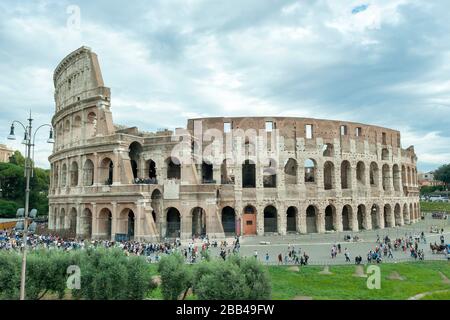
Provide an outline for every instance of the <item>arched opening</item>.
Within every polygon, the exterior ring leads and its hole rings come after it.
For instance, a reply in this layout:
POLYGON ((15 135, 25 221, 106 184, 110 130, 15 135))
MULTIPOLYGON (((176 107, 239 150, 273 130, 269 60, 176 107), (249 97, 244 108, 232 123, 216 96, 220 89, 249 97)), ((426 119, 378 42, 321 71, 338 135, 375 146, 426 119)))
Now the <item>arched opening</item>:
POLYGON ((276 188, 277 184, 277 167, 276 162, 272 159, 270 159, 269 162, 268 166, 264 166, 263 171, 263 187, 266 188, 276 188))
POLYGON ((213 179, 213 166, 211 163, 207 163, 204 161, 203 160, 201 169, 202 175, 202 180, 203 184, 208 184, 215 183, 215 181, 213 179))
POLYGON ((156 189, 152 192, 151 197, 151 199, 152 215, 153 220, 159 231, 159 234, 161 234, 161 222, 159 217, 162 211, 162 203, 161 198, 162 200, 162 194, 160 190, 156 189))
POLYGON ((298 167, 297 162, 294 158, 289 158, 285 165, 284 169, 285 177, 285 184, 289 185, 293 185, 297 184, 297 173, 298 167))
POLYGON ((351 230, 352 220, 352 207, 348 205, 345 205, 342 210, 342 221, 343 231, 349 231, 351 230))
POLYGON ((316 163, 314 159, 306 159, 304 163, 305 177, 305 182, 307 182, 312 183, 316 181, 316 163))
POLYGON ((71 129, 71 124, 69 120, 65 120, 64 129, 64 137, 65 143, 63 144, 69 144, 71 141, 70 131, 71 129))
POLYGON ((81 118, 80 116, 76 116, 74 119, 73 126, 73 140, 76 141, 80 140, 81 136, 81 118))
POLYGON ((57 228, 61 230, 65 229, 65 209, 63 208, 62 207, 60 212, 59 219, 59 228, 57 228))
POLYGON ((236 220, 235 211, 232 207, 227 206, 222 209, 222 217, 221 217, 223 229, 226 236, 232 236, 236 235, 236 220))
POLYGON ((396 164, 394 164, 393 167, 393 182, 394 190, 396 191, 400 191, 401 189, 401 179, 399 166, 396 164))
POLYGON ((331 205, 328 205, 325 210, 325 230, 327 231, 331 231, 335 230, 336 212, 335 207, 331 205))
POLYGON ((179 159, 174 157, 171 157, 166 160, 167 166, 167 178, 170 179, 177 179, 177 180, 181 179, 181 165, 179 159))
POLYGON ((192 210, 192 236, 197 237, 204 236, 206 233, 206 215, 205 210, 199 207, 197 207, 192 210))
POLYGON ((402 219, 401 208, 399 204, 397 203, 394 208, 395 226, 401 226, 402 224, 402 219))
POLYGON ((357 209, 357 213, 358 229, 361 230, 365 230, 367 225, 366 216, 366 209, 364 205, 360 204, 357 209))
POLYGON ((173 238, 180 237, 181 217, 179 211, 175 208, 172 207, 168 209, 167 214, 167 224, 166 237, 173 238))
POLYGON ((61 176, 62 174, 61 181, 62 187, 66 187, 67 185, 67 165, 65 164, 63 164, 62 169, 61 176))
POLYGON ((377 187, 379 183, 379 173, 378 166, 376 162, 372 162, 370 165, 370 185, 373 187, 377 187))
POLYGON ((366 184, 366 179, 365 166, 364 162, 360 161, 357 163, 356 172, 357 183, 359 187, 367 185, 366 184))
POLYGON ((141 159, 142 150, 142 146, 139 142, 134 142, 130 144, 129 151, 129 156, 134 180, 135 179, 140 178, 141 175, 139 171, 139 166, 141 159))
POLYGON ((72 187, 76 187, 78 184, 78 166, 77 162, 72 162, 70 170, 70 186, 72 187))
POLYGON ((92 213, 90 209, 86 208, 85 208, 82 215, 81 224, 80 229, 81 227, 81 235, 84 237, 90 238, 92 235, 92 213))
POLYGON ((412 183, 411 174, 411 170, 408 166, 407 171, 407 178, 408 184, 410 187, 412 183))
POLYGON ((332 157, 334 154, 334 148, 333 144, 329 143, 326 143, 324 146, 323 152, 323 156, 328 157, 332 157))
POLYGON ((275 207, 270 205, 271 206, 267 206, 264 210, 264 232, 267 233, 273 233, 277 232, 277 211, 275 207))
POLYGON ((386 161, 389 160, 389 152, 387 148, 383 148, 382 151, 382 160, 386 161))
POLYGON ((92 161, 88 159, 87 159, 83 167, 83 185, 86 186, 92 186, 94 183, 94 165, 92 161))
POLYGON ((128 214, 128 218, 127 231, 128 239, 133 239, 135 234, 135 216, 133 211, 131 210, 129 210, 128 214))
POLYGON ((379 207, 375 204, 374 203, 371 209, 371 212, 370 217, 371 215, 372 228, 374 229, 378 229, 380 228, 379 215, 379 207))
POLYGON ((292 206, 287 209, 287 220, 286 231, 289 232, 297 232, 297 226, 298 212, 296 207, 295 207, 292 206))
POLYGON ((384 211, 383 213, 384 217, 384 221, 385 227, 393 227, 392 222, 392 216, 391 206, 388 204, 387 203, 384 207, 384 211))
POLYGON ((256 168, 254 163, 249 160, 247 160, 243 163, 242 168, 242 187, 245 188, 255 188, 256 186, 256 168))
POLYGON ((232 178, 228 173, 228 163, 227 159, 224 159, 221 165, 221 184, 229 184, 233 183, 232 178))
POLYGON ((126 208, 121 211, 119 218, 117 222, 117 230, 116 237, 117 237, 119 241, 127 240, 131 240, 134 238, 135 232, 135 216, 134 212, 130 209, 126 208))
POLYGON ((383 189, 384 191, 388 191, 391 189, 390 186, 391 185, 390 180, 390 172, 389 165, 385 164, 384 164, 382 168, 382 175, 383 189))
POLYGON ((335 174, 334 173, 334 164, 330 161, 326 161, 324 165, 324 188, 325 190, 329 190, 333 189, 335 184, 334 181, 335 174))
POLYGON ((313 206, 311 205, 307 207, 306 212, 306 225, 307 233, 317 233, 317 215, 316 208, 313 206))
POLYGON ((257 233, 256 216, 256 209, 252 206, 249 205, 244 208, 243 221, 244 226, 243 227, 244 231, 244 235, 254 235, 257 233))
POLYGON ((349 161, 345 160, 341 163, 341 188, 344 189, 350 189, 351 187, 351 166, 349 161))
POLYGON ((157 182, 157 176, 156 165, 155 161, 154 161, 150 159, 150 160, 147 161, 147 165, 148 171, 147 169, 148 174, 148 178, 149 178, 151 183, 156 184, 157 182))
POLYGON ((110 158, 106 158, 104 159, 103 159, 100 166, 101 170, 101 175, 100 179, 101 183, 105 184, 106 185, 112 185, 113 181, 113 171, 114 165, 111 159, 110 158))
POLYGON ((410 212, 409 210, 410 214, 410 220, 412 223, 415 219, 413 208, 413 206, 414 205, 410 204, 410 212))
POLYGON ((100 238, 107 239, 111 239, 112 233, 112 214, 110 210, 106 208, 105 208, 100 211, 98 218, 98 233, 100 238))
POLYGON ((97 132, 97 117, 95 113, 94 112, 90 112, 87 117, 86 131, 87 137, 95 137, 97 132))

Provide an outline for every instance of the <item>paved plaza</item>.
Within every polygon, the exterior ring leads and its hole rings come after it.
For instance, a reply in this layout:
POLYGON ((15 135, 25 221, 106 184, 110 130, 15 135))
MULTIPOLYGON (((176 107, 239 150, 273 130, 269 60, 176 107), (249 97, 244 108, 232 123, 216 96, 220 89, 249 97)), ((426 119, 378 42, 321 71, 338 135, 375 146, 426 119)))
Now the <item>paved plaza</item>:
MULTIPOLYGON (((275 235, 267 236, 241 237, 240 241, 241 245, 240 254, 246 256, 253 256, 256 250, 258 254, 258 258, 265 263, 265 257, 268 252, 269 256, 269 264, 276 264, 278 254, 285 255, 288 251, 288 246, 294 246, 296 251, 306 252, 310 256, 309 264, 316 265, 341 264, 345 264, 344 249, 347 248, 350 254, 350 258, 353 264, 355 256, 360 255, 365 263, 369 250, 374 250, 376 245, 377 235, 382 239, 387 235, 391 240, 412 236, 419 237, 422 230, 425 234, 426 238, 426 243, 420 242, 419 249, 423 249, 425 253, 425 260, 447 259, 446 254, 432 254, 429 244, 434 242, 440 243, 440 234, 430 233, 431 226, 436 226, 439 230, 444 229, 445 242, 450 243, 450 221, 433 219, 431 217, 427 217, 414 225, 377 230, 354 232, 350 231, 346 232, 336 232, 324 234, 311 234, 307 235, 291 234, 284 236, 275 235), (331 245, 340 243, 342 248, 342 253, 337 255, 336 259, 331 259, 331 245), (345 235, 358 236, 361 241, 355 242, 350 242, 344 241, 345 235), (261 242, 266 242, 269 244, 261 244, 261 242)), ((393 252, 394 258, 384 258, 383 262, 391 262, 414 261, 408 249, 405 253, 399 249, 393 252)), ((212 248, 213 257, 219 254, 220 248, 212 248)), ((234 238, 227 238, 229 245, 233 242, 234 238)), ((200 240, 195 243, 200 245, 200 240)), ((183 242, 183 244, 188 244, 188 242, 183 242)))

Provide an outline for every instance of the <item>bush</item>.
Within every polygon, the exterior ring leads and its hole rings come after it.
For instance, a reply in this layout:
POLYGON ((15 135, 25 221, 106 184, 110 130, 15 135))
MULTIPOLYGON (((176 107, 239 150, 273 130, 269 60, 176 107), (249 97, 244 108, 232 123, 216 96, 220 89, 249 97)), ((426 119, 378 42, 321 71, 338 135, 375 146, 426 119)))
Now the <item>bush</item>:
POLYGON ((20 278, 20 269, 21 257, 18 253, 12 252, 0 251, 0 299, 5 299, 10 300, 19 298, 20 278))
POLYGON ((270 277, 264 267, 261 263, 252 258, 241 258, 236 255, 232 255, 226 261, 216 260, 211 262, 205 261, 197 265, 193 277, 193 290, 200 300, 245 300, 270 299, 271 293, 270 277))
POLYGON ((177 300, 180 295, 184 292, 185 294, 191 285, 191 280, 192 276, 188 265, 186 265, 184 259, 179 253, 173 254, 163 257, 160 262, 158 268, 161 278, 161 288, 162 294, 164 299, 169 300, 177 300))
POLYGON ((238 265, 228 261, 216 261, 210 262, 205 262, 206 264, 210 264, 209 268, 200 268, 196 270, 201 272, 201 274, 197 273, 196 279, 198 279, 194 286, 194 293, 202 300, 231 300, 246 299, 249 294, 248 292, 249 288, 246 284, 245 279, 238 265))
MULTIPOLYGON (((67 281, 68 277, 67 270, 69 266, 74 265, 80 267, 81 277, 81 288, 72 290, 72 297, 76 299, 102 299, 106 300, 123 299, 143 299, 148 292, 154 288, 149 270, 149 266, 143 257, 127 257, 121 249, 88 249, 77 251, 65 252, 57 250, 37 250, 29 253, 27 259, 26 299, 41 299, 48 293, 57 294, 60 299, 64 297, 67 287, 67 281)), ((19 295, 20 281, 21 255, 14 252, 0 252, 0 299, 18 299, 19 295)))
POLYGON ((19 207, 19 206, 15 201, 1 200, 0 198, 0 217, 5 218, 14 218, 16 215, 17 210, 19 207))

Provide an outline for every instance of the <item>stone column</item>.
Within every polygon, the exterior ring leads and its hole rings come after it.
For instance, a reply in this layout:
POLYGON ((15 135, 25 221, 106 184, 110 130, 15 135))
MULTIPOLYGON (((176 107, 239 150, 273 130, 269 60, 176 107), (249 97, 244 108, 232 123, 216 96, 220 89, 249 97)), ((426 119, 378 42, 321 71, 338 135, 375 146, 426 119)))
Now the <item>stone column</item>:
POLYGON ((317 232, 320 233, 325 233, 325 217, 324 208, 320 207, 318 207, 317 210, 316 215, 317 213, 316 222, 317 232))
POLYGON ((69 228, 70 230, 70 213, 72 213, 68 210, 70 210, 68 206, 66 206, 65 209, 64 225, 64 229, 68 230, 69 228))
POLYGON ((82 225, 83 219, 82 215, 83 213, 81 204, 77 204, 77 208, 76 225, 76 234, 77 236, 82 235, 83 231, 83 227, 82 225))
POLYGON ((298 211, 297 225, 297 229, 301 234, 305 234, 307 233, 306 218, 306 208, 302 207, 299 206, 298 211))
POLYGON ((365 230, 372 230, 373 226, 372 227, 371 212, 371 207, 367 206, 365 206, 365 211, 363 214, 363 226, 365 230))
POLYGON ((181 212, 180 210, 181 218, 181 235, 180 239, 190 239, 192 236, 192 217, 189 211, 189 208, 185 207, 183 207, 181 212))
POLYGON ((385 228, 384 217, 384 205, 380 204, 382 205, 378 205, 379 209, 377 215, 378 215, 379 229, 383 229, 385 228))
POLYGON ((49 205, 48 222, 48 228, 49 230, 53 230, 55 228, 54 223, 54 210, 52 205, 49 205))
POLYGON ((94 180, 93 186, 97 186, 102 184, 99 182, 100 172, 99 172, 101 169, 99 162, 99 158, 97 153, 94 153, 94 157, 93 161, 94 165, 93 172, 93 182, 94 180))
POLYGON ((352 207, 351 218, 351 224, 350 226, 351 230, 356 232, 359 231, 358 218, 357 212, 357 208, 352 207))
POLYGON ((139 201, 135 203, 136 207, 135 218, 135 229, 134 231, 135 235, 135 239, 142 239, 144 236, 143 232, 143 227, 142 225, 144 222, 145 217, 143 216, 144 210, 144 204, 139 201))
POLYGON ((114 158, 113 177, 113 185, 120 185, 121 183, 120 172, 121 174, 120 165, 120 161, 121 159, 119 150, 114 150, 114 158))
POLYGON ((286 213, 287 208, 282 204, 281 203, 278 205, 277 214, 277 221, 278 233, 281 235, 286 235, 287 231, 287 211, 286 213))
POLYGON ((91 203, 92 207, 92 238, 98 238, 99 234, 98 217, 97 207, 95 203, 91 203))
POLYGON ((112 216, 111 231, 111 240, 114 240, 115 238, 115 234, 117 233, 118 229, 118 221, 119 219, 117 211, 117 202, 111 202, 112 208, 112 213, 111 211, 112 216))
POLYGON ((342 215, 342 211, 343 207, 342 205, 336 205, 335 210, 336 210, 335 214, 336 218, 335 217, 336 221, 335 225, 336 231, 341 232, 343 231, 342 215))

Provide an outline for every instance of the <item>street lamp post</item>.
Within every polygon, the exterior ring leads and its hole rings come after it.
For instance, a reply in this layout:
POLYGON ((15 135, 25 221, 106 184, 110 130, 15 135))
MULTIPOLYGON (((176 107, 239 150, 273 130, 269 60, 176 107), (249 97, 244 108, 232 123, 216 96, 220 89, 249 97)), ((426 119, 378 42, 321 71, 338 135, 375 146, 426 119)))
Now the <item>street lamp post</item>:
POLYGON ((14 125, 16 123, 20 124, 23 128, 25 133, 23 143, 26 147, 25 162, 25 176, 26 180, 25 199, 24 225, 23 234, 23 248, 21 272, 20 297, 20 300, 25 300, 25 290, 26 268, 27 240, 28 223, 27 218, 29 210, 30 179, 33 174, 34 149, 35 143, 35 136, 39 129, 45 126, 51 127, 50 128, 49 138, 46 143, 54 143, 53 134, 53 127, 49 124, 42 125, 35 130, 34 135, 32 135, 32 124, 33 120, 30 113, 27 126, 23 125, 20 121, 13 120, 10 133, 8 137, 9 140, 15 140, 14 125))

